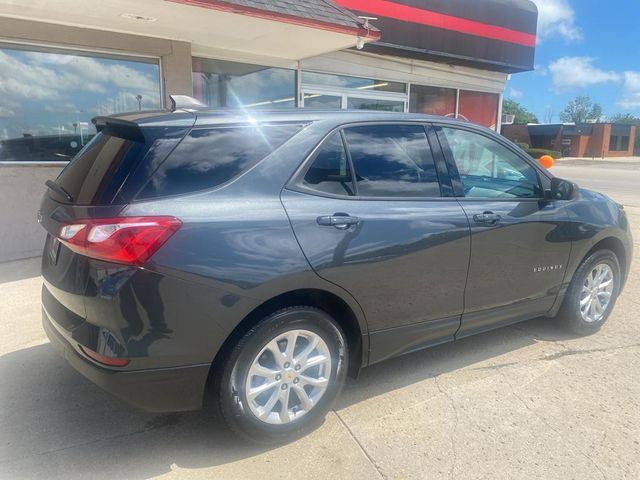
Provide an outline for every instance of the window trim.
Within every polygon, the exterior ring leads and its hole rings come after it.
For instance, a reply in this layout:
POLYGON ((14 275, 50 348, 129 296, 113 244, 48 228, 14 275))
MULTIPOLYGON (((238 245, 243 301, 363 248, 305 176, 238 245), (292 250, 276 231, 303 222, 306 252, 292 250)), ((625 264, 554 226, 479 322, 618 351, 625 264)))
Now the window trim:
POLYGON ((391 121, 386 121, 361 121, 337 125, 327 132, 300 164, 286 183, 283 188, 289 190, 321 197, 347 200, 370 201, 444 201, 451 200, 455 197, 446 195, 443 189, 443 180, 442 175, 445 171, 450 178, 450 174, 447 170, 445 165, 438 166, 440 145, 433 145, 429 136, 430 122, 405 120, 391 121), (350 127, 365 126, 371 125, 412 125, 421 126, 424 130, 426 139, 431 150, 438 178, 440 196, 436 197, 404 196, 360 196, 355 179, 356 172, 351 159, 351 155, 342 130, 350 127), (327 139, 336 131, 340 131, 348 157, 352 174, 352 181, 355 187, 353 196, 333 194, 313 189, 304 185, 303 180, 315 157, 316 153, 327 139))
POLYGON ((508 145, 511 143, 488 128, 488 133, 469 124, 470 125, 439 122, 432 122, 434 128, 444 156, 452 183, 455 197, 458 201, 484 202, 488 201, 503 202, 521 202, 525 201, 534 202, 546 201, 544 193, 547 189, 546 184, 550 182, 551 174, 543 171, 541 166, 531 159, 521 154, 514 145, 508 145), (442 128, 451 128, 470 132, 482 136, 499 144, 532 167, 537 176, 538 184, 543 196, 533 197, 514 197, 510 198, 496 197, 465 197, 462 182, 454 157, 442 128))
POLYGON ((303 162, 303 169, 298 168, 294 174, 284 187, 287 188, 287 184, 292 181, 295 181, 296 187, 296 191, 303 193, 310 193, 319 196, 323 196, 333 198, 356 198, 358 195, 357 185, 356 185, 351 157, 347 147, 343 132, 341 128, 334 128, 326 135, 322 139, 312 150, 303 162), (350 170, 352 188, 355 195, 349 195, 335 194, 318 190, 308 186, 304 183, 304 179, 324 145, 327 144, 334 134, 338 135, 342 144, 350 170))

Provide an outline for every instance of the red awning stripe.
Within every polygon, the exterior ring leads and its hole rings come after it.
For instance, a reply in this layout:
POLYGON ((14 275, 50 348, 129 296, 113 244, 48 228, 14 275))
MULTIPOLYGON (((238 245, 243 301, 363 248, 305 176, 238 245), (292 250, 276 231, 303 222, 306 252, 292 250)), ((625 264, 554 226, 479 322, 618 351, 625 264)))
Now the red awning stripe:
POLYGON ((339 5, 346 8, 384 17, 458 32, 501 41, 522 45, 529 47, 534 47, 536 42, 536 36, 532 34, 471 20, 400 4, 386 0, 333 0, 339 5))

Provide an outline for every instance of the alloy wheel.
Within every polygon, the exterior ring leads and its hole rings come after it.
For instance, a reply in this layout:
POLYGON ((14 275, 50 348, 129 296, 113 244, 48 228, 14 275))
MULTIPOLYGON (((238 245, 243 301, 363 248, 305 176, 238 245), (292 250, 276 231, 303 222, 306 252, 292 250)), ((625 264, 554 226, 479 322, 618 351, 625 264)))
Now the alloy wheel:
POLYGON ((586 277, 581 290, 579 308, 583 320, 588 323, 596 323, 602 319, 611 301, 614 289, 614 274, 612 269, 607 263, 602 263, 595 266, 586 277))
POLYGON ((320 335, 308 330, 297 329, 284 332, 268 342, 254 358, 248 371, 245 383, 246 398, 250 410, 257 419, 269 424, 286 424, 296 420, 312 410, 325 393, 328 387, 331 373, 332 361, 329 348, 320 335))

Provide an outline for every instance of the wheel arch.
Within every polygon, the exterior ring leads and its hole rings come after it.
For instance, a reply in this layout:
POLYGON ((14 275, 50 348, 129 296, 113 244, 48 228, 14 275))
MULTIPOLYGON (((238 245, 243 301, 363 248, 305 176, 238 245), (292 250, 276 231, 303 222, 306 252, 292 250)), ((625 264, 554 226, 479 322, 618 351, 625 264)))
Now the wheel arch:
POLYGON ((605 249, 611 250, 616 256, 620 265, 622 282, 621 283, 621 290, 627 278, 627 260, 626 256, 627 254, 624 245, 621 240, 614 236, 610 236, 600 240, 591 247, 581 258, 577 265, 581 265, 588 257, 598 250, 605 249))
POLYGON ((265 301, 256 307, 242 319, 225 340, 213 359, 208 378, 208 384, 215 382, 217 367, 223 364, 226 356, 242 337, 247 332, 264 317, 282 308, 294 306, 308 306, 317 308, 332 316, 343 330, 347 340, 349 355, 349 369, 348 374, 353 377, 357 376, 360 369, 366 363, 368 356, 368 332, 364 331, 356 314, 350 305, 338 295, 330 291, 314 288, 305 288, 284 292, 265 301))

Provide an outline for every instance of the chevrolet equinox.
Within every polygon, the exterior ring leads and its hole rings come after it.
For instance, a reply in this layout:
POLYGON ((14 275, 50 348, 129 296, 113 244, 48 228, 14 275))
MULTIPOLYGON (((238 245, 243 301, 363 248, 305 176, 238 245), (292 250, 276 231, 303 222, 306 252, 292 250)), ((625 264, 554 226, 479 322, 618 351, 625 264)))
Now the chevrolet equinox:
POLYGON ((313 428, 325 417, 347 376, 382 360, 539 316, 554 317, 578 334, 595 333, 606 321, 625 282, 631 259, 632 239, 623 207, 605 196, 555 177, 512 143, 488 129, 452 119, 414 114, 356 111, 212 111, 187 98, 173 98, 174 109, 94 118, 97 133, 48 187, 37 217, 48 233, 42 259, 43 325, 50 339, 74 368, 110 393, 149 411, 198 410, 207 398, 212 399, 233 431, 256 442, 280 441, 313 428))

